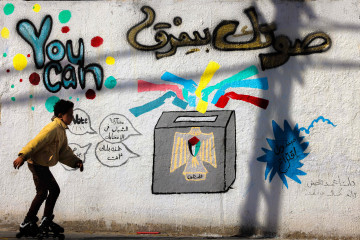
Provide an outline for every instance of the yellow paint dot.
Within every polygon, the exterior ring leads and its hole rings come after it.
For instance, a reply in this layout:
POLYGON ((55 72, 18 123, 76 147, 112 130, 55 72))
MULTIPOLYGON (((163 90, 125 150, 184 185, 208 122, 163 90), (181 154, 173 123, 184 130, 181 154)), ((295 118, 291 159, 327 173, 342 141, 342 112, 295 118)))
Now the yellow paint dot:
POLYGON ((1 30, 1 36, 6 39, 9 38, 10 33, 8 29, 5 27, 1 30))
POLYGON ((24 69, 27 65, 27 61, 26 57, 22 54, 17 54, 13 59, 13 65, 16 70, 20 71, 24 69))
POLYGON ((39 12, 41 10, 41 6, 39 4, 35 4, 33 7, 33 11, 35 12, 39 12))
POLYGON ((106 62, 108 65, 112 65, 115 64, 115 59, 112 57, 110 56, 106 58, 106 62))

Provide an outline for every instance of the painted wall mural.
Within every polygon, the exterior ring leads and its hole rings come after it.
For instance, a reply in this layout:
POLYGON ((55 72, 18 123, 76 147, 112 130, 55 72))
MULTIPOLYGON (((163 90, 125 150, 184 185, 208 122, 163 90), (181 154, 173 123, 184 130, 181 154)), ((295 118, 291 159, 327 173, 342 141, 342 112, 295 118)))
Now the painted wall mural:
MULTIPOLYGON (((310 33, 302 40, 296 39, 293 44, 286 35, 275 36, 275 32, 277 28, 275 23, 260 23, 255 7, 245 8, 244 13, 252 25, 250 30, 247 25, 241 28, 241 34, 235 34, 240 22, 235 20, 221 20, 211 32, 209 28, 203 29, 203 35, 198 31, 193 31, 193 38, 183 30, 177 37, 169 32, 172 27, 182 28, 183 20, 179 15, 174 17, 172 23, 163 22, 155 23, 156 13, 151 6, 142 6, 141 11, 146 15, 143 20, 129 29, 126 35, 128 44, 139 51, 154 51, 157 59, 173 56, 179 47, 192 47, 208 45, 207 51, 212 48, 222 51, 240 51, 260 49, 272 47, 274 52, 259 55, 262 70, 278 67, 286 63, 290 56, 311 54, 325 52, 331 48, 330 36, 323 32, 310 33), (141 43, 140 32, 152 26, 155 31, 155 45, 146 45, 141 43), (242 36, 251 36, 249 41, 233 41, 242 36)), ((97 92, 104 86, 108 89, 114 89, 118 80, 113 76, 108 76, 104 81, 105 75, 102 65, 95 63, 85 63, 85 47, 83 38, 79 38, 76 50, 71 39, 64 43, 56 39, 49 40, 53 27, 53 19, 51 15, 46 15, 42 19, 38 29, 30 19, 22 19, 16 23, 17 34, 32 48, 32 54, 18 54, 13 57, 14 69, 20 71, 26 68, 28 60, 32 55, 36 69, 44 70, 41 75, 36 72, 30 73, 29 82, 35 87, 42 81, 46 90, 54 94, 63 89, 77 89, 78 84, 82 90, 86 88, 86 77, 92 75, 97 92), (60 76, 60 81, 52 81, 49 76, 51 71, 60 76), (61 63, 67 57, 68 64, 61 63)), ((172 99, 172 104, 182 110, 195 110, 205 116, 210 102, 218 108, 225 108, 231 99, 247 102, 263 109, 267 109, 270 100, 234 91, 238 89, 248 89, 269 90, 268 77, 257 77, 259 71, 255 66, 251 66, 213 85, 209 86, 213 77, 222 65, 211 60, 198 80, 186 79, 167 71, 159 77, 164 83, 160 84, 138 79, 137 84, 138 93, 159 91, 164 93, 161 97, 129 110, 135 117, 139 117, 164 105, 167 99, 172 99)), ((170 171, 171 173, 184 166, 184 180, 189 181, 206 181, 207 171, 204 162, 215 168, 219 167, 216 158, 214 136, 212 132, 204 132, 198 127, 192 127, 186 133, 182 130, 175 133, 170 171), (188 161, 187 156, 193 156, 194 160, 188 161), (194 166, 198 171, 187 171, 194 166)), ((266 154, 257 159, 268 163, 265 178, 271 173, 269 180, 277 173, 288 188, 285 175, 301 184, 297 176, 306 174, 298 169, 302 166, 300 161, 308 155, 304 151, 308 143, 301 143, 302 137, 298 136, 297 126, 292 131, 286 120, 284 131, 273 121, 275 140, 268 139, 273 151, 263 149, 266 154), (285 137, 289 143, 281 143, 285 137), (277 143, 271 146, 272 141, 277 143)), ((122 166, 130 158, 139 157, 122 142, 131 136, 141 135, 125 116, 120 114, 111 114, 100 123, 98 134, 104 139, 96 144, 95 154, 100 163, 109 167, 122 166)), ((75 109, 73 123, 68 129, 74 135, 96 134, 91 125, 90 117, 83 109, 75 109)), ((64 35, 71 31, 69 23, 73 15, 70 10, 61 10, 57 18, 62 25, 61 31, 64 35)), ((59 100, 59 96, 50 96, 44 104, 48 112, 53 112, 53 105, 59 100)), ((97 48, 103 45, 104 39, 99 36, 91 36, 91 47, 97 48)), ((320 116, 307 128, 299 128, 307 134, 315 122, 322 120, 333 125, 331 121, 320 116)), ((92 100, 96 97, 95 89, 88 89, 85 94, 86 98, 92 100)), ((8 3, 4 9, 5 13, 12 14, 15 5, 8 3)), ((105 63, 110 66, 115 64, 115 58, 107 55, 105 63)), ((1 33, 3 38, 7 38, 11 32, 4 27, 1 33)), ((186 55, 200 51, 198 47, 186 51, 186 55)), ((32 8, 36 12, 41 11, 41 6, 37 4, 32 8)), ((84 147, 74 146, 74 149, 84 149, 84 147)))
POLYGON ((337 126, 333 124, 329 119, 325 119, 323 116, 319 116, 318 118, 313 120, 309 126, 307 128, 303 127, 300 128, 300 131, 304 131, 306 134, 310 134, 310 129, 314 127, 314 123, 316 123, 320 121, 321 120, 326 123, 333 126, 334 127, 335 127, 337 126))
POLYGON ((66 47, 60 40, 54 40, 46 44, 52 29, 52 17, 47 14, 42 21, 39 30, 36 30, 36 28, 32 22, 26 19, 19 21, 16 28, 19 35, 30 45, 33 50, 33 56, 36 68, 39 69, 44 69, 43 74, 43 82, 45 87, 49 92, 56 93, 63 87, 66 89, 71 88, 76 89, 79 81, 80 88, 84 89, 86 85, 86 73, 92 73, 95 80, 97 90, 101 90, 104 79, 104 74, 101 65, 93 63, 84 66, 85 59, 84 52, 85 52, 84 47, 83 39, 79 38, 79 49, 75 55, 71 39, 66 42, 66 47), (50 72, 52 69, 55 71, 56 75, 61 74, 61 82, 52 83, 50 79, 50 72), (70 63, 63 68, 60 62, 66 56, 70 63), (45 54, 50 61, 45 64, 45 54), (77 75, 74 65, 78 67, 78 78, 77 75))
MULTIPOLYGON (((174 17, 172 23, 163 22, 155 23, 156 13, 151 6, 144 6, 140 9, 146 16, 139 23, 131 27, 126 34, 126 41, 134 48, 141 51, 154 51, 157 59, 173 56, 179 47, 193 47, 185 55, 201 51, 194 47, 208 45, 207 52, 211 48, 222 51, 245 51, 271 47, 276 51, 259 55, 262 70, 278 67, 286 63, 290 56, 303 55, 325 52, 331 48, 331 40, 328 34, 321 32, 310 33, 302 40, 296 39, 293 44, 286 35, 274 35, 277 28, 275 23, 260 23, 255 7, 246 8, 243 12, 251 24, 251 29, 247 26, 241 27, 241 34, 234 34, 241 23, 235 20, 222 20, 212 30, 205 28, 202 34, 198 31, 193 31, 193 37, 183 31, 177 36, 168 32, 173 28, 181 28, 184 20, 179 16, 174 17), (152 27, 156 32, 154 38, 156 45, 142 44, 139 36, 141 31, 152 27), (248 41, 235 41, 243 36, 251 36, 248 41)), ((52 15, 44 15, 38 28, 30 19, 22 19, 16 23, 16 32, 32 49, 32 54, 16 54, 13 58, 13 65, 15 70, 21 71, 27 67, 28 59, 32 57, 36 69, 43 70, 42 75, 32 71, 28 81, 35 87, 42 81, 45 89, 53 94, 63 89, 85 89, 87 76, 92 75, 96 90, 100 91, 104 85, 107 89, 114 89, 118 80, 113 76, 106 76, 103 67, 98 63, 86 63, 84 38, 79 38, 76 45, 71 40, 63 41, 49 38, 54 28, 52 15), (60 81, 50 80, 51 71, 60 77, 60 81), (68 64, 62 62, 66 57, 68 64)), ((172 99, 172 104, 182 110, 195 110, 205 116, 210 102, 218 108, 226 108, 230 99, 247 102, 263 109, 267 109, 270 100, 234 91, 238 89, 248 89, 269 90, 268 77, 257 77, 259 70, 253 65, 213 85, 209 86, 213 77, 222 66, 217 62, 210 61, 199 79, 186 79, 166 71, 159 78, 165 82, 160 84, 137 79, 137 93, 153 92, 157 91, 164 92, 162 96, 143 105, 129 109, 133 116, 139 117, 164 105, 167 99, 172 99)), ((208 169, 203 163, 209 164, 216 169, 218 165, 214 136, 211 131, 203 132, 201 128, 195 126, 186 132, 182 131, 175 132, 170 172, 174 172, 185 165, 184 176, 185 181, 205 181, 208 169), (188 171, 190 162, 196 167, 201 176, 196 176, 188 171), (187 155, 194 157, 194 161, 187 161, 187 155), (193 179, 186 177, 192 175, 193 179)), ((321 120, 335 126, 331 121, 321 116, 306 128, 290 129, 286 120, 284 131, 273 121, 274 140, 267 139, 273 151, 263 149, 266 154, 257 160, 267 162, 266 178, 270 172, 270 182, 277 172, 288 188, 285 175, 301 184, 297 176, 306 174, 300 170, 301 165, 300 161, 308 155, 304 151, 308 143, 302 143, 298 131, 304 131, 308 135, 313 123, 321 120), (292 143, 280 143, 285 140, 292 143), (273 147, 272 141, 277 142, 273 147)), ((124 165, 130 157, 139 157, 122 142, 132 136, 141 135, 125 116, 120 114, 111 114, 100 123, 98 134, 104 139, 95 145, 95 157, 105 166, 111 167, 124 165)), ((91 125, 89 114, 81 109, 74 109, 74 122, 68 129, 74 135, 97 134, 91 125)), ((71 31, 71 25, 67 25, 72 18, 71 10, 61 10, 56 19, 62 24, 61 31, 64 35, 71 31)), ((53 112, 53 105, 59 100, 59 96, 50 96, 44 104, 48 112, 53 112)), ((97 48, 104 44, 104 39, 99 36, 91 36, 90 47, 97 48)), ((6 15, 11 15, 14 11, 14 5, 10 3, 5 5, 3 10, 6 15)), ((87 99, 93 100, 96 96, 94 89, 87 89, 85 95, 87 99)), ((4 27, 0 33, 4 39, 9 38, 10 30, 4 27)), ((110 66, 115 64, 115 58, 107 55, 105 63, 110 66)), ((38 3, 33 6, 33 12, 40 12, 41 7, 38 3)), ((85 149, 75 145, 74 149, 85 149)), ((35 96, 30 95, 30 100, 35 96)))
MULTIPOLYGON (((123 141, 132 136, 142 135, 133 127, 131 122, 124 115, 113 113, 104 118, 100 124, 98 133, 103 139, 103 141, 98 142, 95 147, 95 157, 103 166, 110 167, 119 167, 127 163, 130 158, 135 158, 141 156, 132 151, 123 141)), ((93 130, 89 114, 83 110, 78 108, 74 110, 74 116, 73 123, 68 126, 70 133, 75 135, 96 134, 97 132, 93 130)), ((81 146, 76 143, 70 143, 69 145, 78 157, 83 160, 85 168, 86 166, 85 157, 88 151, 93 144, 89 142, 86 146, 81 146)), ((66 170, 75 170, 68 167, 62 164, 66 170)))
MULTIPOLYGON (((85 94, 86 99, 91 100, 95 99, 96 95, 95 90, 88 87, 86 83, 93 80, 97 91, 101 90, 103 86, 109 89, 114 88, 117 84, 117 79, 110 75, 106 76, 103 67, 97 63, 86 63, 85 55, 86 51, 83 38, 79 38, 75 44, 70 40, 64 42, 50 37, 53 30, 54 21, 52 15, 45 15, 42 19, 38 28, 30 19, 23 19, 17 22, 15 31, 32 49, 32 53, 25 54, 23 53, 17 53, 12 60, 13 68, 17 71, 24 71, 28 65, 32 58, 36 69, 42 70, 42 74, 36 71, 31 72, 28 78, 29 83, 34 86, 38 86, 42 82, 45 89, 51 93, 56 93, 63 89, 76 89, 80 86, 81 89, 86 89, 85 94), (57 77, 51 80, 53 74, 57 77), (78 45, 77 49, 73 49, 75 45, 78 45)), ((61 10, 56 19, 63 25, 68 24, 72 18, 71 10, 61 10)), ((99 48, 104 42, 103 37, 95 36, 90 39, 92 48, 99 48)), ((3 10, 6 16, 13 14, 16 6, 12 3, 7 3, 3 10), (13 8, 13 12, 8 10, 13 8)), ((12 31, 5 27, 1 31, 1 35, 3 39, 8 39, 12 31)), ((115 64, 115 58, 107 55, 105 63, 110 66, 115 64)), ((51 113, 51 104, 57 96, 53 96, 48 99, 46 109, 51 113)), ((65 35, 71 31, 70 25, 61 26, 61 32, 65 35)), ((33 6, 33 11, 37 13, 41 12, 41 7, 38 3, 33 6)), ((29 100, 33 100, 37 97, 30 93, 29 100)), ((7 49, 2 55, 4 58, 8 57, 7 49)), ((10 101, 15 102, 17 97, 13 96, 10 101)), ((27 79, 21 78, 18 82, 22 83, 27 79)), ((35 106, 31 106, 31 110, 35 112, 35 106)), ((15 84, 11 84, 11 88, 15 88, 15 84)), ((5 71, 10 74, 10 68, 5 71)), ((70 101, 73 96, 69 96, 70 101)), ((81 98, 76 98, 77 102, 81 98)))
POLYGON ((286 187, 288 188, 288 184, 285 175, 298 183, 302 183, 298 177, 298 176, 302 175, 306 175, 306 173, 298 169, 305 165, 299 161, 303 160, 309 153, 304 153, 309 144, 308 142, 303 142, 304 138, 300 136, 300 131, 297 124, 293 130, 286 120, 284 122, 284 130, 274 121, 272 121, 273 132, 275 139, 266 139, 271 148, 271 150, 265 148, 261 148, 266 154, 256 159, 259 161, 267 163, 265 174, 265 180, 270 173, 269 181, 271 182, 273 178, 277 173, 286 187))
MULTIPOLYGON (((60 99, 72 100, 75 105, 73 121, 67 132, 70 147, 85 164, 83 175, 71 174, 73 170, 64 165, 52 168, 64 186, 77 181, 78 186, 65 189, 74 200, 57 207, 59 222, 71 222, 81 219, 85 223, 101 217, 113 229, 130 229, 126 222, 133 222, 135 227, 166 224, 171 231, 210 226, 208 233, 227 234, 237 226, 256 233, 267 230, 281 234, 298 229, 299 221, 312 233, 318 231, 331 232, 343 223, 345 231, 356 231, 359 193, 360 153, 356 145, 360 138, 360 115, 356 109, 358 98, 354 97, 360 86, 358 79, 359 55, 357 51, 358 15, 355 6, 360 0, 340 1, 199 1, 182 0, 169 3, 165 0, 141 2, 108 0, 104 1, 54 1, 32 2, 0 1, 0 117, 0 144, 9 151, 0 151, 0 161, 4 161, 6 184, 0 215, 19 220, 18 210, 11 204, 24 205, 31 189, 24 188, 23 196, 10 199, 12 186, 27 179, 26 169, 13 170, 6 163, 23 143, 52 117, 55 103, 60 99), (329 223, 318 222, 318 215, 329 210, 333 211, 333 221, 329 223), (344 215, 356 220, 344 223, 344 215), (26 134, 19 140, 13 132, 26 134), (298 208, 305 202, 309 208, 298 208), (313 218, 315 223, 305 220, 313 218)), ((236 229, 236 234, 244 229, 236 229)))
POLYGON ((235 111, 223 111, 209 111, 204 114, 195 111, 177 112, 163 112, 154 130, 154 154, 152 191, 154 194, 207 193, 227 192, 235 180, 236 164, 236 128, 235 111))
MULTIPOLYGON (((248 30, 247 26, 243 27, 240 35, 233 35, 239 25, 239 21, 224 20, 219 23, 211 34, 209 28, 204 29, 204 38, 198 31, 194 31, 194 40, 184 31, 177 37, 163 30, 173 27, 170 23, 161 22, 154 25, 154 30, 158 31, 155 36, 156 45, 144 45, 139 42, 138 35, 143 29, 151 27, 155 21, 155 10, 149 6, 142 6, 141 11, 147 16, 142 21, 129 29, 127 33, 128 44, 141 51, 155 51, 158 59, 174 55, 178 47, 195 46, 200 46, 212 43, 214 49, 225 51, 240 51, 266 48, 271 46, 277 51, 274 53, 260 54, 261 65, 263 70, 280 66, 286 62, 291 56, 325 52, 331 47, 331 39, 326 33, 320 32, 312 33, 306 36, 303 41, 296 39, 293 45, 287 36, 281 35, 275 37, 276 23, 266 24, 259 24, 257 13, 254 7, 246 8, 244 12, 251 22, 252 30, 248 30), (244 42, 232 42, 228 40, 232 34, 234 38, 253 34, 251 40, 244 42), (157 50, 167 47, 169 44, 171 48, 168 52, 158 52, 157 50), (261 36, 265 37, 265 42, 261 41, 261 36)), ((56 93, 63 89, 76 89, 79 84, 81 89, 85 89, 87 80, 91 74, 97 91, 101 90, 103 86, 112 90, 117 84, 117 79, 113 76, 106 76, 102 66, 97 63, 91 63, 85 64, 85 49, 83 37, 78 39, 78 50, 74 49, 73 40, 68 40, 64 43, 57 39, 49 40, 53 24, 53 19, 51 15, 46 15, 42 20, 38 29, 30 19, 19 20, 15 28, 18 34, 33 50, 33 54, 17 54, 13 59, 14 68, 19 71, 26 68, 28 60, 32 55, 36 69, 42 69, 42 81, 46 90, 52 93, 56 93), (50 79, 51 70, 62 79, 56 82, 50 79), (68 63, 63 67, 61 61, 67 57, 68 63)), ((162 80, 180 84, 184 88, 172 85, 155 85, 149 86, 149 82, 138 80, 138 91, 164 91, 167 86, 168 91, 161 97, 142 106, 130 109, 134 116, 139 116, 164 104, 165 100, 174 97, 173 104, 185 110, 187 106, 194 107, 201 112, 206 112, 208 101, 208 97, 214 90, 218 90, 211 103, 220 108, 225 108, 230 99, 248 102, 264 109, 268 106, 269 100, 230 91, 225 93, 227 88, 241 87, 258 88, 267 91, 267 78, 262 78, 239 82, 252 76, 244 77, 246 71, 255 74, 259 71, 251 69, 246 69, 216 85, 206 88, 212 77, 220 67, 218 63, 211 61, 202 75, 199 86, 190 79, 184 79, 167 72, 160 76, 162 80)), ((61 24, 68 24, 72 17, 71 11, 62 9, 57 18, 61 24)), ((34 72, 29 77, 29 82, 36 87, 41 81, 40 73, 34 72)), ((95 48, 100 47, 104 42, 103 38, 95 35, 91 40, 91 46, 95 48)), ((97 93, 92 89, 87 89, 85 95, 87 99, 95 99, 97 93)), ((176 16, 173 20, 174 27, 181 27, 183 18, 176 16)), ((106 64, 115 65, 115 58, 107 55, 106 64)), ((3 27, 2 38, 8 38, 10 30, 3 27)), ((72 29, 67 25, 60 29, 64 35, 72 29)), ((33 10, 37 12, 41 10, 41 5, 34 5, 33 10)), ((187 54, 197 52, 199 49, 190 49, 187 54)), ((10 3, 6 5, 10 10, 15 6, 10 3)), ((12 97, 11 101, 16 101, 16 97, 12 97)), ((30 95, 30 100, 35 96, 30 95)), ((34 105, 31 110, 35 110, 34 105)))
MULTIPOLYGON (((275 23, 266 24, 268 23, 259 24, 258 16, 254 7, 246 8, 244 12, 251 22, 252 30, 246 30, 248 26, 241 27, 242 34, 234 35, 239 25, 239 21, 229 20, 223 20, 217 25, 211 34, 209 28, 203 29, 204 37, 197 31, 193 32, 193 38, 186 32, 181 32, 177 37, 163 29, 169 29, 173 26, 169 23, 160 22, 153 26, 153 30, 159 30, 154 37, 156 45, 145 45, 141 43, 138 38, 138 34, 143 30, 150 27, 154 24, 156 16, 155 10, 149 6, 142 6, 141 11, 145 14, 145 18, 139 23, 130 28, 127 33, 127 39, 130 45, 136 49, 142 51, 155 51, 156 60, 174 55, 179 47, 190 47, 208 45, 211 43, 216 50, 225 51, 241 51, 261 49, 271 47, 277 52, 268 53, 259 55, 262 69, 263 70, 279 67, 287 62, 290 56, 305 55, 324 52, 330 49, 331 45, 331 39, 325 32, 316 32, 308 34, 303 40, 296 39, 293 44, 288 36, 282 35, 276 36, 274 32, 277 28, 275 23), (228 37, 242 37, 240 36, 252 35, 251 39, 247 41, 230 41, 228 37), (313 44, 318 39, 322 43, 313 44), (265 41, 260 37, 264 35, 265 41)), ((174 27, 179 27, 182 23, 181 17, 176 16, 173 20, 174 27)), ((200 50, 194 47, 185 54, 193 53, 200 50)))
POLYGON ((271 149, 262 148, 265 154, 257 158, 258 161, 267 163, 265 173, 265 181, 270 173, 269 181, 271 182, 273 178, 277 173, 285 186, 288 188, 288 184, 286 178, 287 177, 300 184, 302 183, 298 176, 306 175, 307 174, 299 169, 305 164, 300 162, 310 154, 305 152, 309 144, 309 142, 304 141, 305 137, 300 135, 301 131, 305 131, 306 135, 310 133, 310 129, 314 127, 314 123, 321 120, 332 126, 337 127, 329 120, 321 116, 312 121, 312 122, 308 128, 303 127, 299 128, 297 123, 293 130, 287 120, 284 121, 284 130, 273 120, 272 123, 273 132, 275 139, 266 139, 271 149))
POLYGON ((216 91, 211 103, 220 108, 225 108, 230 98, 247 102, 263 109, 268 108, 269 100, 249 95, 239 94, 233 91, 229 92, 224 92, 230 88, 250 88, 264 90, 268 90, 268 80, 266 77, 249 79, 259 73, 258 70, 255 66, 251 66, 228 78, 221 81, 221 82, 211 86, 207 86, 215 73, 220 67, 220 65, 212 60, 207 66, 204 72, 200 78, 199 85, 191 79, 185 79, 177 76, 169 72, 165 72, 161 77, 161 80, 177 84, 179 85, 165 84, 156 84, 141 80, 138 80, 138 92, 159 91, 167 91, 163 96, 141 106, 129 109, 132 114, 137 117, 145 113, 162 106, 167 98, 174 98, 172 104, 184 110, 187 109, 187 106, 194 107, 198 112, 203 113, 207 111, 209 99, 209 95, 213 92, 216 91))
POLYGON ((83 135, 87 133, 91 134, 95 134, 97 132, 92 129, 91 124, 90 116, 83 110, 78 108, 75 108, 73 112, 74 117, 73 122, 72 124, 68 126, 70 132, 76 135, 83 135))
POLYGON ((96 157, 100 163, 108 167, 117 167, 121 166, 127 162, 131 158, 139 157, 139 155, 130 150, 123 142, 125 140, 132 136, 141 135, 133 126, 129 120, 123 115, 114 113, 109 115, 103 119, 100 125, 99 130, 99 135, 105 140, 98 143, 95 151, 96 157))

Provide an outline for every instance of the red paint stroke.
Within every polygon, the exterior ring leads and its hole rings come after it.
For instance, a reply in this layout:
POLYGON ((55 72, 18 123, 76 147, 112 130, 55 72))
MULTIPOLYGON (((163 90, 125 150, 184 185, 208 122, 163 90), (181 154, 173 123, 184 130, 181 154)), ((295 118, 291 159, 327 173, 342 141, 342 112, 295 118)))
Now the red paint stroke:
POLYGON ((138 80, 138 92, 158 91, 165 91, 170 90, 176 93, 177 97, 181 99, 181 100, 185 100, 184 99, 182 92, 182 91, 178 86, 169 84, 156 84, 152 83, 142 80, 138 80))
POLYGON ((196 145, 200 140, 196 137, 195 136, 188 141, 191 145, 196 145))
POLYGON ((8 69, 5 71, 9 73, 10 71, 10 69, 8 69))
POLYGON ((28 54, 27 53, 27 57, 30 57, 32 55, 28 54))
POLYGON ((98 47, 103 44, 103 39, 99 36, 97 36, 91 39, 91 45, 94 47, 98 47))
POLYGON ((40 77, 38 73, 34 72, 30 75, 29 80, 32 85, 38 85, 40 81, 40 77))
POLYGON ((61 30, 62 32, 63 33, 67 33, 71 30, 70 29, 68 26, 64 26, 64 28, 63 26, 61 30))
POLYGON ((265 99, 260 98, 248 95, 236 94, 238 93, 233 92, 229 92, 224 95, 221 96, 218 101, 215 105, 216 106, 220 108, 224 108, 227 104, 230 98, 234 99, 235 100, 241 100, 252 104, 264 109, 266 109, 269 103, 269 101, 265 99))
POLYGON ((87 94, 85 94, 87 99, 93 100, 96 96, 96 94, 94 90, 90 89, 85 93, 87 94))
POLYGON ((160 232, 137 232, 137 234, 160 234, 160 232))
POLYGON ((22 80, 24 79, 20 79, 20 82, 24 81, 22 80))

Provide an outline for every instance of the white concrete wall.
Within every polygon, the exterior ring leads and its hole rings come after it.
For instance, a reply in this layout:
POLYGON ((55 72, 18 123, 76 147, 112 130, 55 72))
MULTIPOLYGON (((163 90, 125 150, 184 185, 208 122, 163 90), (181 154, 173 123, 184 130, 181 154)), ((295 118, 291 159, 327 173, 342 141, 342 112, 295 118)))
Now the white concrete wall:
MULTIPOLYGON (((66 170, 60 163, 51 169, 62 191, 54 211, 58 222, 94 227, 99 221, 104 224, 101 230, 141 231, 145 230, 166 232, 177 231, 181 234, 192 234, 198 228, 197 234, 235 234, 241 229, 254 229, 261 232, 275 232, 280 235, 297 232, 302 232, 309 235, 359 236, 360 188, 359 146, 360 134, 359 96, 360 82, 359 1, 164 1, 38 2, 42 9, 32 8, 36 2, 1 1, 0 26, 3 31, 0 40, 0 98, 1 102, 0 159, 2 170, 0 185, 0 225, 16 224, 22 220, 35 194, 35 190, 31 174, 26 165, 15 171, 11 165, 21 148, 49 122, 52 115, 44 105, 51 96, 71 100, 88 115, 95 133, 79 135, 67 132, 69 142, 83 146, 91 144, 85 156, 85 172, 66 170), (212 86, 255 64, 259 74, 251 78, 268 78, 268 89, 234 88, 226 90, 267 99, 269 103, 266 110, 246 102, 231 99, 226 107, 222 109, 209 102, 208 110, 235 110, 236 117, 236 178, 230 190, 224 193, 168 194, 153 194, 151 190, 152 182, 155 126, 163 111, 196 111, 196 107, 189 106, 184 110, 172 104, 172 99, 166 100, 163 106, 136 117, 129 110, 161 97, 165 92, 138 92, 138 80, 159 84, 171 84, 160 79, 163 74, 169 72, 185 79, 193 79, 197 84, 210 61, 216 62, 221 66, 207 86, 212 86), (331 39, 331 46, 323 52, 290 57, 287 62, 275 68, 262 70, 259 55, 275 52, 273 45, 256 50, 224 51, 215 49, 212 43, 195 46, 179 46, 174 55, 156 60, 155 51, 141 51, 131 46, 127 40, 127 31, 145 18, 140 8, 149 5, 156 13, 155 23, 168 22, 173 26, 165 32, 176 36, 185 31, 192 37, 195 30, 203 36, 207 27, 212 35, 216 27, 224 20, 241 21, 235 34, 240 34, 243 27, 248 26, 247 31, 253 30, 244 10, 253 6, 257 12, 260 24, 275 22, 277 28, 274 36, 285 35, 294 43, 295 39, 303 40, 308 34, 322 32, 331 39), (104 85, 96 91, 94 82, 89 76, 85 88, 63 89, 56 93, 48 91, 43 82, 44 68, 36 69, 32 47, 16 32, 16 26, 22 19, 29 19, 39 31, 41 21, 48 15, 52 16, 52 29, 46 44, 57 39, 64 44, 71 39, 77 52, 79 39, 83 38, 85 51, 85 65, 96 63, 103 67, 104 81, 112 75, 118 82, 112 90, 104 85), (309 145, 305 152, 310 154, 300 161, 304 165, 298 168, 307 174, 298 176, 301 184, 287 177, 287 189, 277 173, 271 182, 265 178, 266 163, 256 160, 265 153, 260 148, 272 150, 265 139, 274 139, 272 120, 284 129, 284 120, 288 121, 292 129, 297 125, 306 128, 320 116, 328 120, 315 122, 309 134, 300 131, 309 145), (132 151, 132 158, 117 160, 116 167, 110 167, 101 163, 95 153, 97 144, 102 141, 100 125, 107 116, 114 113, 123 115, 141 135, 133 135, 122 142, 132 151), (64 10, 70 10, 71 17, 67 23, 60 23, 59 14, 64 10), (33 72, 38 73, 42 81, 37 85, 30 84, 29 77, 33 72), (103 38, 103 44, 98 47, 91 46, 91 40, 97 36, 103 38), (94 89, 97 95, 92 101, 84 95, 88 89, 94 89), (172 25, 175 16, 183 18, 180 26, 172 25), (105 60, 111 55, 116 63, 110 66, 105 60), (26 60, 17 61, 16 54, 22 54, 26 60), (66 25, 71 30, 66 34, 60 30, 66 25), (8 9, 8 2, 15 7, 13 12, 8 9), (200 50, 186 55, 194 47, 200 50)), ((152 27, 141 32, 136 40, 144 45, 155 45, 154 36, 156 32, 152 27)), ((250 41, 251 32, 246 36, 228 39, 234 41, 250 41)), ((50 77, 53 84, 61 78, 52 71, 50 77)), ((61 62, 62 68, 69 63, 66 57, 61 62)), ((318 39, 313 42, 313 46, 322 42, 318 39)), ((270 43, 275 44, 275 39, 270 39, 270 43)))

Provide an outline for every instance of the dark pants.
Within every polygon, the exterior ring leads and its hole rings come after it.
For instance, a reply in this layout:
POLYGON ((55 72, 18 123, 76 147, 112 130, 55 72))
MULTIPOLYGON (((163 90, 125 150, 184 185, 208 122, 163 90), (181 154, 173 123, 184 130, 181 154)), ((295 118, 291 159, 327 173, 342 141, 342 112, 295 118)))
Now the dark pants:
POLYGON ((28 166, 33 175, 33 179, 35 184, 36 190, 36 195, 33 201, 27 214, 27 218, 34 218, 37 214, 43 202, 46 200, 44 212, 44 217, 48 217, 52 216, 53 212, 57 199, 60 193, 60 189, 55 179, 49 169, 50 168, 34 164, 29 164, 28 162, 28 166))

